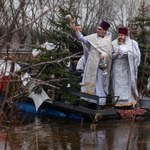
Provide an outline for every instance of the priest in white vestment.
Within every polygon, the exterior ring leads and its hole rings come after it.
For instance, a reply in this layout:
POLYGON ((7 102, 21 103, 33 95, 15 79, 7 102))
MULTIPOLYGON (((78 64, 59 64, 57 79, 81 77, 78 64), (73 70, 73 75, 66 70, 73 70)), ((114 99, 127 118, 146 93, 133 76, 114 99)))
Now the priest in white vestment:
POLYGON ((83 36, 76 26, 72 28, 76 31, 76 34, 78 38, 86 47, 88 51, 88 57, 85 65, 83 78, 82 83, 81 91, 85 93, 96 95, 100 97, 98 102, 94 101, 96 100, 91 99, 83 98, 89 102, 95 103, 99 105, 106 105, 106 97, 108 93, 109 80, 111 63, 112 59, 112 47, 111 43, 112 35, 111 33, 107 31, 110 26, 109 22, 103 21, 98 25, 97 29, 97 33, 92 34, 87 36, 83 36), (105 72, 101 69, 99 67, 99 63, 102 62, 107 65, 106 66, 105 72), (107 71, 107 75, 106 73, 107 71))
POLYGON ((0 60, 0 91, 4 91, 6 88, 10 79, 10 75, 11 76, 17 75, 15 74, 21 70, 21 69, 20 65, 15 62, 11 61, 14 59, 10 56, 6 56, 5 58, 0 60))
POLYGON ((124 27, 118 29, 118 38, 116 39, 112 42, 113 48, 113 58, 111 76, 112 80, 112 92, 114 96, 119 96, 119 98, 117 102, 115 98, 114 101, 115 106, 135 106, 137 102, 139 95, 138 97, 137 83, 137 79, 138 67, 140 63, 140 58, 141 56, 139 48, 137 42, 131 39, 130 38, 128 35, 128 29, 124 27))

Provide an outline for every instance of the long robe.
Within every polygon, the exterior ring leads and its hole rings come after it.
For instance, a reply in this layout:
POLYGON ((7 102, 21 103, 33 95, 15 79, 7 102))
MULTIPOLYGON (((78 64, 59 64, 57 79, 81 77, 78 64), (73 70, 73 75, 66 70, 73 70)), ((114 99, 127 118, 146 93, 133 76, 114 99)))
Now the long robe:
POLYGON ((119 96, 119 100, 117 102, 115 98, 114 101, 114 102, 116 106, 122 106, 135 105, 137 102, 139 96, 138 94, 137 85, 137 81, 138 67, 140 63, 140 58, 141 56, 139 48, 137 42, 127 37, 124 45, 125 45, 128 50, 128 53, 122 56, 118 55, 117 57, 116 52, 117 52, 119 45, 118 46, 118 41, 117 39, 112 42, 113 47, 114 51, 113 58, 112 69, 111 74, 112 92, 114 96, 119 96))
MULTIPOLYGON (((81 91, 85 93, 92 94, 94 94, 100 97, 99 100, 98 104, 101 105, 105 105, 106 103, 106 96, 108 93, 109 78, 110 74, 110 69, 112 57, 111 56, 112 52, 111 39, 111 35, 112 34, 108 33, 102 38, 103 37, 98 37, 96 33, 88 36, 84 37, 80 34, 77 35, 79 39, 82 42, 86 45, 89 51, 89 52, 85 67, 84 72, 82 83, 81 91), (98 65, 100 61, 100 54, 101 52, 104 56, 104 63, 108 64, 107 65, 107 75, 104 75, 102 70, 98 68, 98 65)), ((94 102, 95 104, 95 100, 89 99, 84 99, 90 102, 94 102)))

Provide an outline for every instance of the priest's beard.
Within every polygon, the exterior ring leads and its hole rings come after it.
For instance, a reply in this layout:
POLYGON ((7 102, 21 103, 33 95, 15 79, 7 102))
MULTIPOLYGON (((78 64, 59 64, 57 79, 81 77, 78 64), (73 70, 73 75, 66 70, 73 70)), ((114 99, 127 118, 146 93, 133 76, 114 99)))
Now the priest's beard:
POLYGON ((121 38, 118 38, 118 45, 121 45, 125 43, 125 39, 121 38))

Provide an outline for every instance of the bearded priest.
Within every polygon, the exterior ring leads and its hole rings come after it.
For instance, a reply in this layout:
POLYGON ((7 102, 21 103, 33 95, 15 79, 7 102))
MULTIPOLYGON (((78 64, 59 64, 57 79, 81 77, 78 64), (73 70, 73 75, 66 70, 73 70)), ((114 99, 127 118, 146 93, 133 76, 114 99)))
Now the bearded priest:
POLYGON ((137 85, 137 81, 138 67, 140 63, 141 55, 138 45, 138 43, 134 40, 131 39, 128 35, 128 28, 124 27, 120 27, 118 30, 118 37, 112 42, 113 48, 113 59, 112 63, 111 80, 112 81, 111 84, 112 89, 111 91, 114 97, 115 96, 119 96, 119 98, 118 100, 114 99, 113 101, 115 104, 115 106, 120 106, 118 107, 127 106, 135 106, 137 103, 139 95, 138 94, 137 85))

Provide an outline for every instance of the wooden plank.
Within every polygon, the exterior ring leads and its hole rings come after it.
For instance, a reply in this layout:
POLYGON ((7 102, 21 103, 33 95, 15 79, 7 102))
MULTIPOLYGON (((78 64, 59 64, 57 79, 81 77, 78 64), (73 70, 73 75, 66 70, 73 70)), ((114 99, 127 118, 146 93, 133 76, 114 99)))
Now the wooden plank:
POLYGON ((103 98, 105 97, 101 97, 94 95, 85 93, 78 91, 69 90, 69 92, 73 95, 81 97, 88 98, 94 100, 95 100, 96 104, 99 100, 99 98, 103 98))
POLYGON ((52 103, 53 106, 58 108, 64 110, 64 111, 75 112, 79 114, 83 114, 87 116, 88 116, 92 115, 93 117, 96 113, 100 113, 102 116, 106 117, 107 116, 119 116, 118 112, 114 109, 110 108, 102 110, 96 110, 90 109, 86 107, 81 106, 79 105, 80 106, 69 104, 71 103, 66 103, 59 101, 54 101, 53 105, 52 103))

